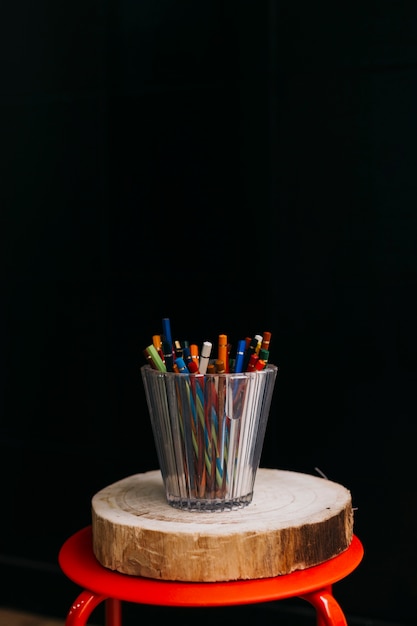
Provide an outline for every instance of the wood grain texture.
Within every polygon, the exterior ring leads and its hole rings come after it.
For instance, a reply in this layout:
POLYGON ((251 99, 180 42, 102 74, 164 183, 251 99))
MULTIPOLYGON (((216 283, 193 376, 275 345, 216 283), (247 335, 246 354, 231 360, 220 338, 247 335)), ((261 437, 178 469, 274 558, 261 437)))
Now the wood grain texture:
POLYGON ((243 509, 208 513, 175 509, 166 502, 160 470, 133 475, 104 488, 92 497, 92 524, 94 553, 99 562, 106 567, 127 574, 166 580, 208 582, 272 577, 319 564, 337 555, 349 547, 353 534, 353 512, 350 492, 342 485, 320 477, 288 471, 258 468, 252 503, 243 509))

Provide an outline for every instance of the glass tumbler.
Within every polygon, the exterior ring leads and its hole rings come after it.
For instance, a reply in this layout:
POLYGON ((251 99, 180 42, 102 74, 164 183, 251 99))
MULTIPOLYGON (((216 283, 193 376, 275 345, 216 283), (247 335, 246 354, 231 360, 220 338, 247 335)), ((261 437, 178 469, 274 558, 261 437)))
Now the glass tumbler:
POLYGON ((255 477, 259 465, 278 367, 269 363, 265 369, 253 372, 210 374, 161 372, 148 365, 140 367, 150 419, 167 501, 173 507, 193 511, 222 511, 233 510, 247 506, 252 502, 255 477))

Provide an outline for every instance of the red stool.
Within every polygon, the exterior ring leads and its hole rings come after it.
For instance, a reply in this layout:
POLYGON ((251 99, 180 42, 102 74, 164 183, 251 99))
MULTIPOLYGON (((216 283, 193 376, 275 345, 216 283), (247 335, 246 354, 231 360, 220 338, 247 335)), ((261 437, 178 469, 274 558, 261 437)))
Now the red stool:
POLYGON ((79 595, 68 612, 65 626, 86 626, 91 613, 100 603, 105 602, 106 626, 122 626, 121 601, 150 605, 181 607, 214 607, 260 603, 298 597, 312 604, 316 611, 317 626, 348 626, 342 609, 332 595, 332 583, 339 581, 352 572, 361 562, 364 552, 360 539, 354 536, 348 549, 339 555, 319 565, 285 575, 270 578, 221 582, 174 582, 127 575, 116 572, 102 566, 94 555, 92 547, 92 530, 89 526, 74 534, 63 544, 58 557, 60 567, 68 578, 84 589, 79 595))

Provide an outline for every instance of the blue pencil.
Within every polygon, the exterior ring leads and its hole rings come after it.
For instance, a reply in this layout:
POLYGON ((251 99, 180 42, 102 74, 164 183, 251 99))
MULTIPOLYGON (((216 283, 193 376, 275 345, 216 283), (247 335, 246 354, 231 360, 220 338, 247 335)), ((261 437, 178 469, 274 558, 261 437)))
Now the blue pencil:
POLYGON ((172 339, 171 330, 170 319, 168 318, 163 318, 162 321, 163 334, 166 341, 168 342, 172 349, 173 344, 172 339))

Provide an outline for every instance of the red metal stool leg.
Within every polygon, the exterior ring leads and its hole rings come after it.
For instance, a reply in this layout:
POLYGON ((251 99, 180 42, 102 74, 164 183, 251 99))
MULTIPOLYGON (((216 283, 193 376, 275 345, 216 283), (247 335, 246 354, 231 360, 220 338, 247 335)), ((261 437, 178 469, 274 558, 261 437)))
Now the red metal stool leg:
POLYGON ((316 610, 317 622, 317 626, 347 626, 347 622, 344 614, 340 606, 337 602, 333 595, 331 585, 307 594, 300 596, 314 606, 316 610))
MULTIPOLYGON (((67 626, 86 626, 89 618, 92 612, 99 604, 107 599, 107 597, 84 590, 79 595, 68 612, 65 624, 67 626)), ((122 625, 116 621, 114 625, 110 621, 110 626, 120 626, 122 625)))
POLYGON ((122 620, 121 601, 113 598, 108 598, 106 601, 105 610, 106 622, 106 626, 122 626, 122 620))

